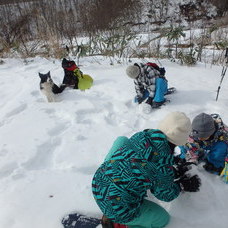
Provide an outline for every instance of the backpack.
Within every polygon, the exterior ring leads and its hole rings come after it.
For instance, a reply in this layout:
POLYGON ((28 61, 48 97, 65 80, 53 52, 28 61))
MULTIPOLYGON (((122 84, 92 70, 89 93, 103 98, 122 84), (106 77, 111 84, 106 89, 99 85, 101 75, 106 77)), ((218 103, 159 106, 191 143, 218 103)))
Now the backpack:
POLYGON ((149 62, 145 64, 148 66, 150 66, 154 68, 159 71, 160 68, 159 67, 156 63, 149 62))
POLYGON ((217 127, 217 131, 218 129, 222 134, 223 135, 218 137, 223 141, 225 141, 228 145, 228 126, 225 124, 223 122, 219 114, 211 114, 211 115, 215 122, 217 127), (221 137, 223 138, 220 138, 221 137))
POLYGON ((225 183, 228 184, 228 155, 225 159, 225 165, 220 175, 220 176, 225 183))
POLYGON ((149 62, 147 63, 146 64, 146 65, 152 67, 158 71, 160 72, 160 76, 164 77, 166 72, 164 67, 161 67, 161 68, 155 63, 149 62))
MULTIPOLYGON (((219 114, 211 114, 211 115, 215 121, 217 125, 219 131, 220 131, 224 134, 220 137, 223 137, 223 141, 225 141, 228 145, 228 129, 227 125, 224 124, 219 114)), ((227 155, 225 159, 225 165, 220 175, 223 181, 228 184, 228 152, 227 150, 227 155)))

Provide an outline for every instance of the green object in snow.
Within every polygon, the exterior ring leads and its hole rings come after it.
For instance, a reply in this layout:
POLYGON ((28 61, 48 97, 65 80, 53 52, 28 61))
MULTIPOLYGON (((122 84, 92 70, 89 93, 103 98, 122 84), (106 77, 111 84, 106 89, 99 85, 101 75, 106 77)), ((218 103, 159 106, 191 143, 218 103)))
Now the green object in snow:
POLYGON ((93 79, 90 75, 84 74, 78 77, 79 80, 78 87, 81 91, 82 90, 90 89, 93 84, 93 79))

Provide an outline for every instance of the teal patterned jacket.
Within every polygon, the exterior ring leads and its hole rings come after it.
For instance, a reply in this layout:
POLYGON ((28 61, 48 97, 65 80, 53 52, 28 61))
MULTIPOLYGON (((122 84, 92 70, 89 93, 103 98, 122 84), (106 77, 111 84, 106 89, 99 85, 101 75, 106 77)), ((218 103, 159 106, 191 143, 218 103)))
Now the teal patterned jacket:
POLYGON ((150 190, 154 196, 160 200, 168 202, 171 201, 177 197, 181 191, 179 185, 174 182, 173 155, 168 143, 166 136, 159 130, 149 130, 135 133, 131 138, 123 137, 118 137, 110 153, 103 164, 99 167, 94 176, 92 182, 92 191, 95 199, 102 212, 110 219, 117 223, 124 224, 131 221, 140 215, 140 207, 144 199, 147 195, 147 190, 150 190))

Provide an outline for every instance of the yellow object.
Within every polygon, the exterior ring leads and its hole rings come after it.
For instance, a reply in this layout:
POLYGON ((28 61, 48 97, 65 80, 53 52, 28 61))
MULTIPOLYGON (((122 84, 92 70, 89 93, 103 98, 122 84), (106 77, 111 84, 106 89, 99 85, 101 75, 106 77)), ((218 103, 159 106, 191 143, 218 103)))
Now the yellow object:
POLYGON ((91 88, 91 87, 93 84, 93 78, 90 76, 86 74, 84 74, 78 77, 79 80, 78 87, 80 90, 85 90, 91 88))
POLYGON ((83 90, 85 90, 91 88, 91 87, 93 84, 93 79, 90 75, 84 74, 81 72, 79 68, 78 68, 74 70, 74 74, 77 78, 78 77, 79 82, 78 83, 78 89, 83 90))
POLYGON ((225 166, 223 170, 220 175, 225 183, 228 183, 228 163, 226 160, 225 165, 225 166))
POLYGON ((77 77, 81 77, 83 73, 81 72, 79 68, 77 68, 73 71, 75 76, 77 77))

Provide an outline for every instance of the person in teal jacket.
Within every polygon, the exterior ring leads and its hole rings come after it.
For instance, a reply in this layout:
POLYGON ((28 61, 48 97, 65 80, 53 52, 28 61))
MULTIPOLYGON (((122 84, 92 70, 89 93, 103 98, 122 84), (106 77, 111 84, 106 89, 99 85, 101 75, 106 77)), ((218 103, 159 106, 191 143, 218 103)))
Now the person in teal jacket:
POLYGON ((96 202, 105 216, 113 222, 126 225, 129 227, 152 228, 158 228, 166 226, 168 224, 170 217, 167 211, 156 203, 145 199, 148 189, 157 199, 168 202, 178 197, 182 190, 194 192, 199 190, 200 181, 197 175, 191 177, 183 174, 178 177, 179 170, 174 170, 174 149, 176 145, 181 145, 185 144, 191 129, 191 123, 189 118, 182 112, 174 112, 167 115, 160 123, 157 129, 150 129, 138 132, 129 138, 122 136, 117 138, 101 166, 97 170, 92 181, 92 191, 96 202))

